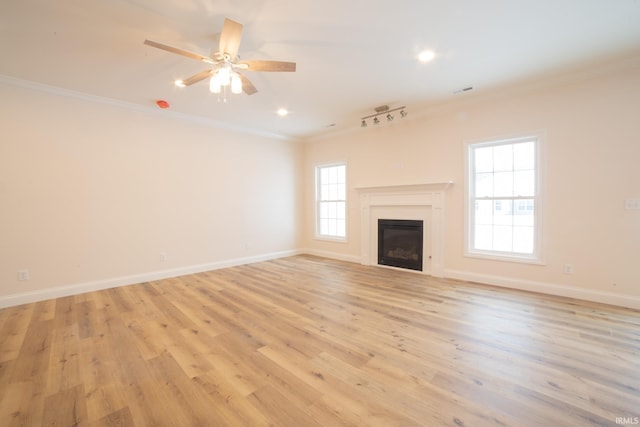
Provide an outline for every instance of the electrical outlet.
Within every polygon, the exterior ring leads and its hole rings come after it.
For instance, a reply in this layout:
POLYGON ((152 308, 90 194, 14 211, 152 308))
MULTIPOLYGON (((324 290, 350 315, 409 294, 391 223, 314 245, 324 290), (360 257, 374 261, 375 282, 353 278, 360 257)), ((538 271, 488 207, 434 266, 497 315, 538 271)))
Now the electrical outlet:
POLYGON ((25 269, 26 270, 19 270, 18 273, 18 280, 21 281, 28 281, 29 279, 29 271, 25 269))
POLYGON ((167 259, 167 254, 165 252, 161 252, 159 256, 161 262, 165 262, 167 259))
POLYGON ((571 264, 565 264, 563 268, 563 273, 566 274, 573 274, 573 265, 571 264))

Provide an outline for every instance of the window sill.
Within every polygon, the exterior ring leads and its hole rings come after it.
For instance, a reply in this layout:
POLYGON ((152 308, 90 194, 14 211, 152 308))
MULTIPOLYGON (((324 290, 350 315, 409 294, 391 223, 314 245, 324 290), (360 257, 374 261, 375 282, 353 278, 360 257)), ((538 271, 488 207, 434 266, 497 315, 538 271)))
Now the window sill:
POLYGON ((315 235, 313 240, 326 241, 338 243, 347 243, 348 241, 346 237, 337 237, 329 236, 315 235))

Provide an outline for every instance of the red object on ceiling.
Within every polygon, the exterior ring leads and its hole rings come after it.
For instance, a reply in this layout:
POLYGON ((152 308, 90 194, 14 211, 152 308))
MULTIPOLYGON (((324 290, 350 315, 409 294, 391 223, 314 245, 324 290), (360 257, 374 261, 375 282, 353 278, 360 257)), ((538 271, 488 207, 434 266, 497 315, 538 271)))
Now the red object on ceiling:
POLYGON ((157 100, 156 103, 160 108, 165 109, 169 108, 170 104, 167 101, 163 100, 157 100))

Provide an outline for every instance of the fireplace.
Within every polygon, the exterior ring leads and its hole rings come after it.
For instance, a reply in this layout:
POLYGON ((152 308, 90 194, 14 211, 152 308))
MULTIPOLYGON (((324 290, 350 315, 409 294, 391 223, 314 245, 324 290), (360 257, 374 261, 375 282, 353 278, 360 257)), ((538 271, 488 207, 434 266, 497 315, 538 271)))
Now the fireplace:
POLYGON ((446 190, 453 185, 452 181, 444 182, 366 187, 357 187, 360 196, 361 212, 361 247, 360 262, 364 265, 377 265, 378 253, 378 233, 377 220, 385 218, 398 218, 423 220, 423 265, 421 270, 415 271, 424 274, 429 274, 435 277, 445 277, 444 262, 445 202, 446 190))
POLYGON ((420 271, 423 271, 423 220, 378 219, 378 264, 420 271))

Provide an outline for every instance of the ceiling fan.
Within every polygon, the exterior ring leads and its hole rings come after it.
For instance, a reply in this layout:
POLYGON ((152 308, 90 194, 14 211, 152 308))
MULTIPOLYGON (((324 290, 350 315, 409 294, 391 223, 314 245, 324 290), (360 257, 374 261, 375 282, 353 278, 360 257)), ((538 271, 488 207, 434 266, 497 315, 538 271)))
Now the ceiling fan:
POLYGON ((214 93, 218 93, 230 86, 232 93, 238 93, 244 92, 250 96, 258 91, 255 86, 243 75, 238 71, 285 72, 296 72, 296 63, 292 62, 261 60, 240 60, 238 52, 243 30, 242 24, 232 20, 225 18, 220 38, 218 51, 206 56, 146 39, 144 44, 210 64, 212 68, 205 70, 185 79, 175 81, 176 86, 186 87, 210 77, 210 90, 214 93))

